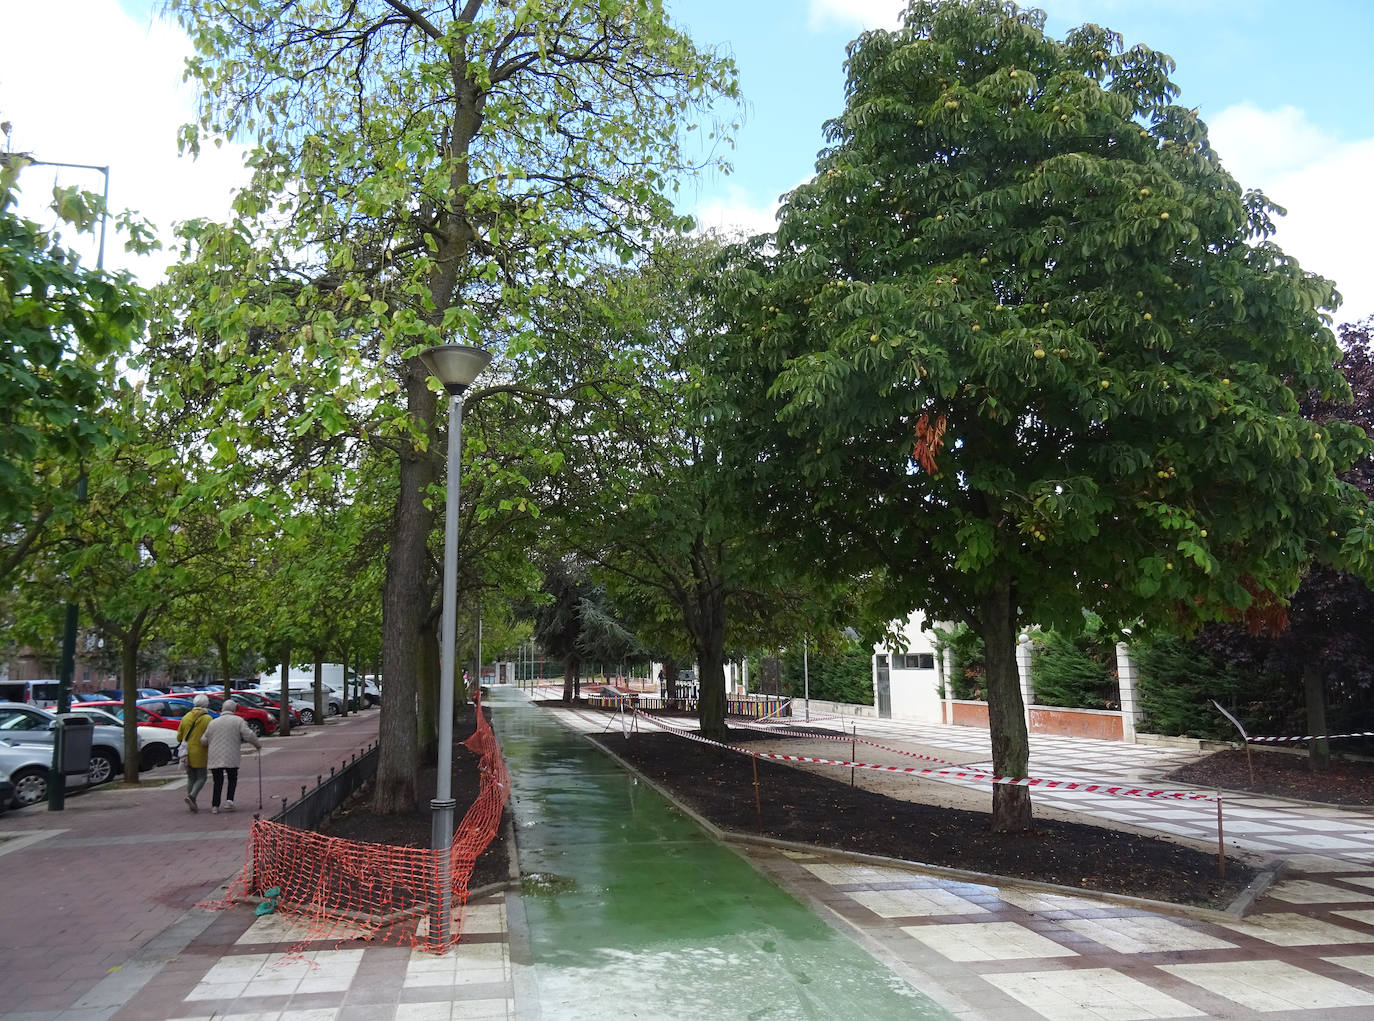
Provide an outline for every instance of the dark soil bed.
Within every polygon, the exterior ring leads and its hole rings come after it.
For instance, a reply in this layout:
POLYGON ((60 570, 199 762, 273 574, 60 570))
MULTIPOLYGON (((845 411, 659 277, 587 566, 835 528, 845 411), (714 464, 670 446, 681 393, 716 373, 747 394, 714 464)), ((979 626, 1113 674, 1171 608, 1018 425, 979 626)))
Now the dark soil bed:
MULTIPOLYGON (((1257 874, 1251 866, 1230 858, 1225 879, 1218 877, 1217 854, 1138 834, 1060 820, 1037 819, 1032 833, 1009 835, 992 833, 986 813, 898 800, 773 762, 758 760, 759 795, 757 808, 749 758, 658 732, 633 735, 604 735, 599 740, 694 810, 725 830, 981 873, 1045 882, 1092 892, 1104 892, 1217 909, 1226 908, 1257 874)), ((731 732, 752 743, 774 736, 733 728, 731 732)))
POLYGON ((1268 749, 1252 749, 1248 757, 1243 749, 1221 751, 1169 773, 1168 780, 1232 791, 1243 791, 1269 796, 1340 805, 1374 807, 1374 762, 1362 760, 1333 760, 1328 768, 1319 771, 1312 769, 1306 754, 1268 749))
MULTIPOLYGON (((413 812, 397 815, 378 815, 372 809, 373 784, 367 783, 345 805, 320 827, 321 832, 346 839, 401 846, 429 847, 432 839, 432 813, 430 802, 436 791, 437 769, 433 763, 421 768, 417 776, 417 807, 413 812)), ((480 790, 477 755, 460 743, 475 730, 474 709, 470 705, 460 709, 455 719, 451 777, 452 796, 456 800, 455 819, 460 822, 467 808, 475 802, 480 790)), ((503 813, 502 826, 488 847, 478 858, 469 881, 469 891, 510 879, 510 849, 506 838, 509 807, 503 813)))

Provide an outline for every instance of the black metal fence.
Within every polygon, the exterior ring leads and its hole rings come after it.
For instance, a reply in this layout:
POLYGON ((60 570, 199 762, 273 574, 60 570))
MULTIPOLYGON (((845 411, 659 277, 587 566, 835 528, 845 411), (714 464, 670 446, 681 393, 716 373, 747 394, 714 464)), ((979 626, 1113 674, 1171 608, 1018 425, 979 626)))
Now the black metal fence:
POLYGON ((338 767, 331 767, 328 776, 318 775, 314 789, 302 784, 299 800, 289 803, 286 797, 282 797, 282 808, 272 817, 271 821, 306 830, 314 830, 366 782, 376 775, 380 746, 374 741, 363 753, 356 753, 338 767))

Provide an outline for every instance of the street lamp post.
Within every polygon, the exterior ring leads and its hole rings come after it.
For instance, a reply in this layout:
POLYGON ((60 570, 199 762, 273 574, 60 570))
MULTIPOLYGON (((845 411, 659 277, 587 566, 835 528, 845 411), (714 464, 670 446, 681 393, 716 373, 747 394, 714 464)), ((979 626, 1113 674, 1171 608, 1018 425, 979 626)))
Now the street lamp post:
MULTIPOLYGON (((103 178, 103 189, 100 233, 96 264, 97 271, 103 271, 110 177, 110 166, 40 160, 27 153, 2 152, 0 156, 0 166, 8 167, 47 166, 101 171, 103 178)), ((70 601, 65 608, 64 628, 59 667, 58 714, 66 713, 70 709, 75 667, 75 648, 78 626, 78 605, 70 601)), ((65 806, 65 777, 60 759, 62 742, 59 735, 54 741, 53 756, 48 779, 48 811, 63 811, 65 806)), ((77 501, 82 502, 86 498, 87 483, 84 473, 78 478, 77 501)))
POLYGON ((447 454, 447 481, 441 637, 441 675, 439 689, 439 726, 436 792, 432 803, 432 848, 436 852, 437 890, 430 918, 429 940, 431 948, 443 950, 448 944, 451 921, 451 852, 456 804, 451 791, 451 764, 453 735, 454 677, 456 658, 456 588, 461 441, 462 395, 490 361, 490 353, 470 345, 450 344, 429 348, 418 355, 428 370, 442 382, 449 396, 450 421, 447 454))

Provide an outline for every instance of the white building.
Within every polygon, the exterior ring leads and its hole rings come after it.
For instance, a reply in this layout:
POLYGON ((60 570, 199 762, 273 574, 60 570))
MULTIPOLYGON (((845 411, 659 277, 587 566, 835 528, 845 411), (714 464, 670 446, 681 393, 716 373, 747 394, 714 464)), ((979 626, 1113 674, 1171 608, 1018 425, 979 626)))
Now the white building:
POLYGON ((895 717, 936 724, 944 722, 934 631, 923 630, 924 618, 920 612, 914 612, 902 625, 900 644, 889 646, 875 645, 873 659, 874 706, 880 718, 895 717))

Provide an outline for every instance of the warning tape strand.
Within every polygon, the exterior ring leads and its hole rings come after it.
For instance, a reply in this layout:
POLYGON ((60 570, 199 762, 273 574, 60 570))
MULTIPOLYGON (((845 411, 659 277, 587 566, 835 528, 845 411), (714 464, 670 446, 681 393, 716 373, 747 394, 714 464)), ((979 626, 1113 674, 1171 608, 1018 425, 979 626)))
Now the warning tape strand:
MULTIPOLYGON (((712 740, 684 729, 663 726, 664 731, 701 743, 761 759, 835 766, 839 767, 970 782, 986 782, 996 785, 1019 786, 1161 800, 1215 801, 1216 796, 1194 791, 1168 791, 1093 782, 1058 780, 1034 777, 1004 777, 983 771, 945 770, 858 762, 757 751, 712 740)), ((634 712, 656 726, 662 726, 657 718, 638 710, 634 712)))
POLYGON ((1247 741, 1253 743, 1270 743, 1307 742, 1321 740, 1330 740, 1374 737, 1374 731, 1366 731, 1331 735, 1275 737, 1245 736, 1247 741))

